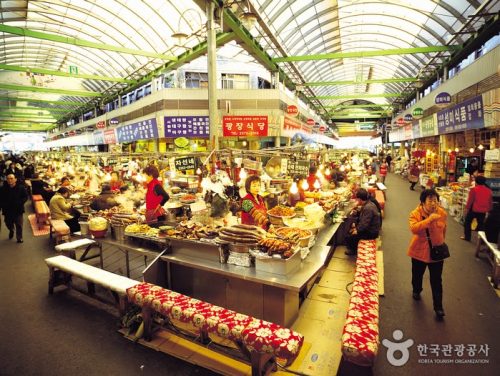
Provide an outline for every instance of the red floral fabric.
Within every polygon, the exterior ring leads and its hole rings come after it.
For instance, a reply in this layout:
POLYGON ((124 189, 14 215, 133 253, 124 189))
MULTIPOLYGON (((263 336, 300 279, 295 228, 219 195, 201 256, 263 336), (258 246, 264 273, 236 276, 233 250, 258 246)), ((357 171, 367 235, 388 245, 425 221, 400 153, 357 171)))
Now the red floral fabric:
POLYGON ((379 315, 378 311, 379 307, 378 290, 378 275, 376 267, 376 240, 360 240, 358 247, 358 253, 355 276, 346 321, 343 332, 342 339, 342 353, 347 360, 353 363, 363 366, 369 366, 373 365, 378 350, 379 338, 379 330, 378 323, 379 315))
POLYGON ((234 341, 239 341, 251 351, 271 353, 280 358, 286 359, 289 363, 295 359, 301 348, 304 338, 301 334, 275 324, 258 319, 207 303, 149 283, 140 283, 127 290, 127 297, 130 302, 140 306, 148 306, 155 311, 169 318, 192 324, 200 329, 234 341))

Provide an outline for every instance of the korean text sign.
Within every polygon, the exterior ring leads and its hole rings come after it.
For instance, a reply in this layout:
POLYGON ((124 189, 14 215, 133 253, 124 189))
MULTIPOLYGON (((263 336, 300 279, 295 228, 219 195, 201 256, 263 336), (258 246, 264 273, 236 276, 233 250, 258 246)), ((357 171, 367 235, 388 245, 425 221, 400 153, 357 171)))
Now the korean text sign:
POLYGON ((182 171, 191 170, 195 168, 195 158, 193 157, 184 157, 182 158, 176 158, 174 162, 176 170, 182 171))
POLYGON ((453 106, 437 113, 438 134, 444 134, 458 132, 471 129, 476 129, 484 127, 483 105, 482 96, 477 96, 453 106))
POLYGON ((129 142, 144 139, 153 139, 158 138, 158 130, 156 120, 157 119, 153 118, 122 126, 116 129, 117 135, 118 143, 129 142))
POLYGON ((268 116, 223 116, 223 137, 235 137, 244 136, 248 137, 253 136, 268 136, 268 116))
POLYGON ((209 136, 209 116, 164 116, 165 130, 165 138, 189 137, 208 138, 209 136))

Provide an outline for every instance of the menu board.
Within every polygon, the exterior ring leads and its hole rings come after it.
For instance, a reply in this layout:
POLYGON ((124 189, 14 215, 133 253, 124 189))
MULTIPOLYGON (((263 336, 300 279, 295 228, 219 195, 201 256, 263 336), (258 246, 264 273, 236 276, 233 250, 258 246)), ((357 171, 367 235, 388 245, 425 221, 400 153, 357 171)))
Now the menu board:
POLYGON ((437 113, 437 118, 438 134, 444 134, 458 132, 470 129, 476 129, 484 127, 483 105, 482 96, 477 96, 453 106, 437 113))
POLYGON ((188 137, 208 138, 210 133, 209 124, 209 116, 164 116, 165 130, 165 138, 188 137))
POLYGON ((421 119, 421 132, 423 137, 425 137, 437 135, 435 116, 435 114, 432 115, 421 119))
POLYGON ((104 143, 107 144, 113 144, 117 143, 116 132, 115 134, 115 129, 110 129, 112 130, 108 130, 104 131, 104 143))
POLYGON ((303 159, 293 160, 289 159, 287 162, 287 174, 291 176, 297 175, 301 175, 305 177, 309 175, 310 162, 307 160, 303 159))
POLYGON ((156 118, 153 118, 145 120, 139 122, 133 123, 116 128, 117 134, 118 143, 129 142, 135 141, 143 139, 153 139, 158 138, 158 130, 157 125, 156 118))
POLYGON ((105 144, 104 137, 104 132, 102 131, 95 131, 94 133, 93 131, 94 140, 94 144, 96 145, 100 145, 105 144))
POLYGON ((176 158, 174 162, 175 168, 177 170, 182 171, 191 170, 195 168, 195 158, 193 157, 184 157, 180 158, 176 158))

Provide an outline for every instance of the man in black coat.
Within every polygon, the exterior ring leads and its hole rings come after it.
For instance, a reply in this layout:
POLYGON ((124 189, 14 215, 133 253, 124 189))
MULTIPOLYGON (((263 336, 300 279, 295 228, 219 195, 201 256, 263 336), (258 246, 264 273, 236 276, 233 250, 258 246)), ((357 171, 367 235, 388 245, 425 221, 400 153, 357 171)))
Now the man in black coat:
POLYGON ((14 235, 14 229, 15 227, 17 240, 18 244, 23 242, 23 236, 22 232, 23 228, 23 221, 24 205, 28 198, 28 194, 24 185, 18 183, 14 174, 10 174, 6 176, 6 181, 0 190, 0 208, 3 213, 6 225, 9 230, 9 239, 12 239, 14 235))
POLYGON ((361 188, 356 192, 356 197, 360 202, 361 209, 357 223, 354 225, 345 241, 348 249, 345 253, 347 255, 356 255, 357 251, 358 241, 363 240, 376 239, 379 235, 381 224, 381 215, 379 210, 375 204, 370 200, 370 196, 366 189, 361 188))

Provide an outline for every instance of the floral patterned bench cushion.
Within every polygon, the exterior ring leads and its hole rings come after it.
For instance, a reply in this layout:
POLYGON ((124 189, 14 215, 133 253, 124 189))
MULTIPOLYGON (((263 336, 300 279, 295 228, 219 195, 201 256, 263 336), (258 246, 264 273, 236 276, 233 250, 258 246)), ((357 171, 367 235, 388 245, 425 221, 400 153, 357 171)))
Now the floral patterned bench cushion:
POLYGON ((290 363, 298 355, 304 339, 302 335, 291 330, 272 323, 261 320, 201 301, 155 285, 143 282, 127 290, 127 296, 130 302, 140 306, 148 306, 155 311, 169 318, 192 324, 198 328, 236 342, 240 342, 251 351, 274 353, 277 357, 287 359, 290 363))
POLYGON ((378 275, 376 265, 376 240, 361 240, 358 246, 358 254, 355 277, 348 311, 342 337, 342 353, 347 360, 358 365, 365 366, 369 366, 373 365, 378 349, 379 337, 378 319, 379 317, 378 310, 379 306, 378 293, 378 275))

